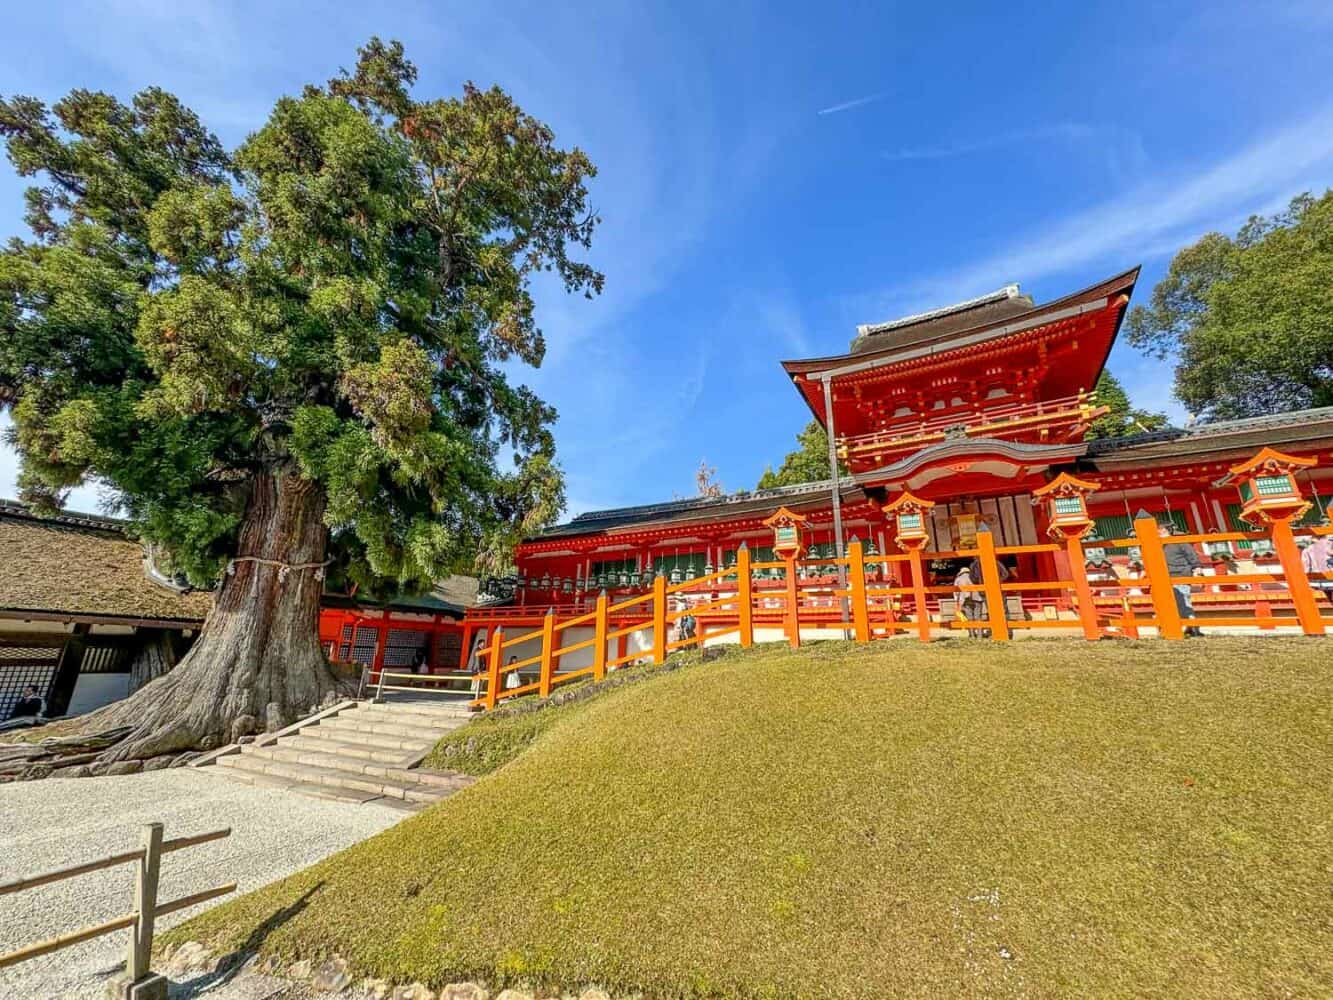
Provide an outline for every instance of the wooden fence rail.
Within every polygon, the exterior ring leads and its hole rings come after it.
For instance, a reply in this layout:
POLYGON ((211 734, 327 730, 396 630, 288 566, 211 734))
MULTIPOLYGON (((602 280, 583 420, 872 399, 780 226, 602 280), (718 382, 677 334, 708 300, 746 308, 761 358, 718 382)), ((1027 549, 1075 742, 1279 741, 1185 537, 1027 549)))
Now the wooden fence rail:
POLYGON ((127 953, 126 970, 121 996, 126 1000, 167 1000, 167 980, 149 971, 156 918, 235 891, 236 883, 214 887, 164 903, 158 903, 160 864, 162 855, 228 837, 230 828, 163 841, 163 823, 153 822, 142 827, 140 848, 51 871, 0 883, 0 895, 11 894, 127 863, 137 863, 133 910, 116 918, 32 944, 0 956, 0 969, 126 928, 132 929, 127 953))
MULTIPOLYGON (((674 585, 658 574, 649 591, 612 604, 603 591, 593 608, 562 619, 556 608, 549 608, 541 628, 510 633, 495 609, 480 626, 494 628, 486 656, 485 690, 472 703, 490 709, 507 699, 535 693, 544 697, 563 684, 590 677, 601 680, 607 671, 637 661, 661 663, 670 652, 725 639, 752 646, 757 628, 776 629, 793 648, 801 645, 803 632, 840 633, 857 643, 914 633, 921 642, 955 631, 1007 642, 1017 631, 1062 629, 1092 641, 1109 636, 1138 637, 1145 628, 1168 640, 1181 639, 1195 623, 1218 629, 1296 627, 1307 635, 1322 635, 1333 620, 1333 573, 1302 571, 1300 550, 1290 526, 1280 523, 1267 532, 1224 532, 1163 537, 1155 519, 1135 520, 1133 537, 1093 541, 1076 539, 1029 545, 997 546, 990 532, 978 532, 975 548, 866 555, 860 542, 851 542, 844 558, 753 562, 744 544, 738 549, 735 566, 674 585), (1167 566, 1170 546, 1260 540, 1271 542, 1281 572, 1173 578, 1167 566), (1137 549, 1142 575, 1112 582, 1088 578, 1087 549, 1137 549), (1002 557, 1041 556, 1056 567, 1055 578, 1011 580, 1002 568, 1002 557), (971 585, 930 584, 925 567, 935 560, 971 561, 975 569, 971 585), (562 670, 561 657, 591 649, 591 664, 562 670), (637 636, 638 648, 616 654, 607 645, 637 636), (535 666, 537 678, 517 683, 510 678, 535 666), (985 599, 968 601, 972 614, 964 615, 961 598, 976 594, 985 599), (689 617, 697 628, 681 634, 680 623, 689 617), (1191 603, 1207 617, 1190 618, 1191 603), (587 629, 587 637, 574 638, 571 629, 587 629), (1208 586, 1227 588, 1225 593, 1207 593, 1208 586)), ((1307 534, 1327 535, 1331 529, 1315 528, 1307 534)))

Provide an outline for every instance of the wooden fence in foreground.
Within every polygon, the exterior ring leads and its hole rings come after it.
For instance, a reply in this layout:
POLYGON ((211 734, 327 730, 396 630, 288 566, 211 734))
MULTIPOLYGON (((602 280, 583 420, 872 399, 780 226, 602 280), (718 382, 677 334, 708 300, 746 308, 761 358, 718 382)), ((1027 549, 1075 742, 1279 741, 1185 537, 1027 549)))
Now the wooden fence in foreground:
MULTIPOLYGON (((493 628, 485 654, 484 689, 472 703, 491 709, 504 700, 534 693, 546 698, 555 687, 583 678, 602 679, 608 671, 637 660, 660 664, 670 652, 728 638, 746 648, 754 643, 756 630, 778 631, 795 648, 801 644, 803 631, 820 630, 861 642, 906 635, 925 641, 954 630, 1005 642, 1020 630, 1059 630, 1091 640, 1111 636, 1138 637, 1145 628, 1170 641, 1183 638, 1189 626, 1205 625, 1212 629, 1298 629, 1306 635, 1322 635, 1333 619, 1333 572, 1303 572, 1297 541, 1289 524, 1277 523, 1268 531, 1176 535, 1164 540, 1154 519, 1135 520, 1133 536, 1093 541, 1076 539, 1032 545, 996 546, 990 532, 978 532, 976 548, 866 556, 860 543, 852 541, 844 558, 753 562, 742 544, 734 567, 672 585, 660 574, 649 591, 614 603, 602 592, 591 610, 547 611, 540 628, 517 631, 505 624, 506 612, 517 615, 521 609, 497 609, 474 618, 478 626, 493 628), (1274 572, 1176 577, 1168 569, 1168 546, 1268 542, 1275 554, 1274 572), (1136 549, 1142 572, 1131 577, 1097 578, 1086 571, 1087 552, 1136 549), (1016 580, 1000 567, 1018 555, 1045 555, 1058 571, 1054 579, 1016 580), (941 561, 970 561, 980 571, 971 585, 929 584, 928 565, 941 561), (613 656, 608 645, 637 634, 644 644, 613 656), (562 670, 562 658, 590 649, 589 664, 562 670), (959 609, 968 594, 980 594, 970 618, 959 609), (678 628, 686 617, 696 623, 693 631, 678 628)), ((1307 529, 1310 536, 1328 535, 1333 528, 1307 529)))
POLYGON ((163 841, 163 823, 153 822, 142 827, 140 848, 53 871, 0 883, 0 896, 23 891, 93 872, 129 863, 137 863, 133 910, 113 919, 21 948, 0 956, 0 969, 124 929, 131 929, 127 958, 123 996, 136 1000, 165 999, 167 994, 166 980, 150 974, 149 967, 156 918, 235 891, 236 883, 215 887, 165 903, 158 903, 160 864, 162 855, 230 836, 230 828, 163 841))

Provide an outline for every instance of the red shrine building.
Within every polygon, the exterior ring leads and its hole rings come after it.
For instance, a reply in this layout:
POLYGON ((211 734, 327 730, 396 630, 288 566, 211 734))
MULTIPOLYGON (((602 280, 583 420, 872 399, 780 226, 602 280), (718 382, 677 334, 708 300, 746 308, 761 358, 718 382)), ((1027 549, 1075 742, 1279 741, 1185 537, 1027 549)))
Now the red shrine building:
MULTIPOLYGON (((896 552, 887 506, 905 494, 934 504, 925 508, 926 548, 937 551, 972 548, 978 530, 989 530, 998 547, 1048 542, 1047 506, 1033 496, 1062 472, 1097 485, 1086 505, 1096 524, 1092 539, 1129 535, 1131 520, 1141 509, 1192 533, 1245 531, 1235 486, 1224 481, 1229 469, 1266 446, 1318 463, 1299 472, 1299 486, 1313 503, 1304 521, 1321 520, 1333 491, 1333 407, 1169 429, 1112 439, 1089 439, 1090 424, 1107 412, 1093 392, 1128 309, 1139 272, 1137 268, 1043 305, 1011 285, 990 294, 916 316, 860 326, 846 354, 781 362, 796 391, 833 439, 845 470, 836 486, 843 541, 860 540, 871 564, 874 554, 896 552)), ((524 541, 516 551, 517 586, 506 614, 584 607, 604 588, 614 596, 644 590, 659 572, 675 583, 731 566, 742 542, 759 562, 772 558, 773 530, 764 521, 781 508, 800 514, 813 557, 834 555, 835 516, 832 481, 587 513, 524 541)), ((1007 557, 1018 580, 1061 577, 1060 553, 1038 552, 1007 557)), ((1249 573, 1271 556, 1257 543, 1229 541, 1204 554, 1222 563, 1249 562, 1249 573)), ((1133 553, 1106 558, 1093 547, 1088 562, 1124 576, 1133 553)), ((954 567, 927 563, 931 586, 951 580, 954 567)), ((469 627, 483 627, 488 615, 469 613, 469 627)))

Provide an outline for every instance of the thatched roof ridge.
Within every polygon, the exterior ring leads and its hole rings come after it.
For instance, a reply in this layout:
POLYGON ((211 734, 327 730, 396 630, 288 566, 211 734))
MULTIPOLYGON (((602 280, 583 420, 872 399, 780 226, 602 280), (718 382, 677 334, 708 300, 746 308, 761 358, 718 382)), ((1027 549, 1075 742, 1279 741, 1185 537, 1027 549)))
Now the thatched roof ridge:
POLYGON ((213 598, 206 592, 179 593, 151 581, 145 573, 143 546, 125 536, 122 524, 111 517, 62 513, 48 517, 36 514, 20 504, 0 500, 0 613, 6 617, 68 615, 76 618, 197 625, 210 611, 213 598))

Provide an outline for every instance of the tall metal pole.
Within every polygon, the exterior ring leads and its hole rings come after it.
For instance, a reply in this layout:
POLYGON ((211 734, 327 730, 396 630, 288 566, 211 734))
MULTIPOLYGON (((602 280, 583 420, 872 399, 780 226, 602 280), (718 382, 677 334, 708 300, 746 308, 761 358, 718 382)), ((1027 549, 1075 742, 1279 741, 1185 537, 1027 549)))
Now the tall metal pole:
MULTIPOLYGON (((825 420, 828 442, 828 454, 832 494, 832 507, 836 555, 839 560, 845 559, 841 512, 839 470, 836 450, 835 431, 832 398, 831 377, 829 373, 823 373, 821 377, 823 385, 825 420)), ((839 589, 843 591, 847 589, 846 566, 839 561, 838 568, 839 589)), ((844 595, 840 600, 841 620, 845 623, 850 620, 848 598, 844 595)))

